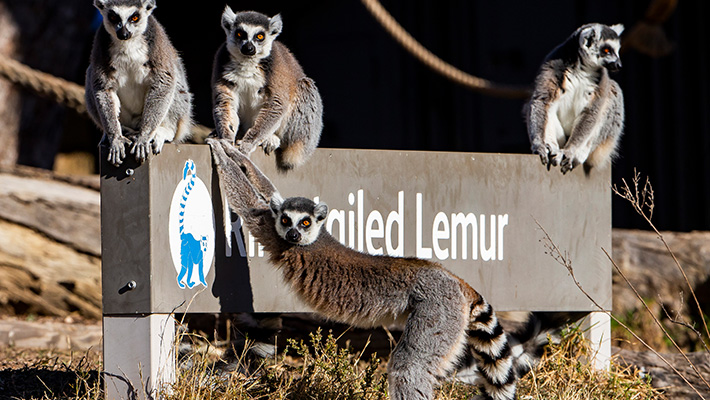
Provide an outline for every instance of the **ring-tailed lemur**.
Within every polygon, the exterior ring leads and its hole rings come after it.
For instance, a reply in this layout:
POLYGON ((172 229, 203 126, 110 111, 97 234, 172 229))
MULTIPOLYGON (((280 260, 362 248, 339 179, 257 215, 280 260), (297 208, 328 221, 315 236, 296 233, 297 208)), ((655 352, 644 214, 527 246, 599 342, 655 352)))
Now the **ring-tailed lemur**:
POLYGON ((227 36, 226 41, 219 49, 215 57, 212 80, 213 90, 213 113, 217 137, 236 140, 240 151, 248 155, 258 146, 262 146, 265 153, 275 152, 277 165, 281 171, 291 169, 304 163, 317 147, 321 135, 323 106, 320 95, 313 81, 305 75, 297 60, 283 44, 275 40, 282 30, 282 20, 279 14, 270 18, 255 11, 234 13, 228 5, 222 14, 222 26, 227 36))
POLYGON ((591 167, 604 167, 616 156, 618 142, 622 133, 624 118, 623 94, 618 84, 609 77, 609 70, 616 71, 622 66, 619 56, 620 40, 619 36, 623 30, 623 25, 608 26, 595 23, 581 26, 564 42, 555 48, 545 59, 536 78, 534 92, 524 109, 532 151, 540 156, 543 164, 548 167, 559 164, 564 174, 583 162, 587 172, 591 167))
POLYGON ((152 152, 158 154, 166 141, 180 142, 189 136, 192 124, 192 96, 189 90, 183 63, 163 28, 152 15, 155 8, 155 0, 94 0, 94 5, 102 14, 104 28, 97 31, 94 41, 85 84, 87 109, 92 119, 104 133, 103 142, 107 142, 109 149, 108 162, 120 166, 126 154, 125 145, 131 145, 130 151, 140 163, 152 152))
POLYGON ((242 217, 245 225, 270 255, 270 260, 281 269, 284 277, 300 298, 315 310, 330 319, 362 327, 378 326, 406 320, 404 331, 388 362, 389 397, 399 400, 421 400, 433 398, 433 391, 438 379, 452 372, 466 355, 476 358, 487 399, 515 399, 517 371, 525 372, 525 366, 520 366, 511 352, 506 334, 499 324, 491 306, 470 286, 437 263, 421 259, 369 255, 344 246, 324 229, 328 206, 303 198, 282 199, 271 182, 248 158, 233 147, 228 139, 208 139, 219 175, 220 183, 230 207, 242 217))

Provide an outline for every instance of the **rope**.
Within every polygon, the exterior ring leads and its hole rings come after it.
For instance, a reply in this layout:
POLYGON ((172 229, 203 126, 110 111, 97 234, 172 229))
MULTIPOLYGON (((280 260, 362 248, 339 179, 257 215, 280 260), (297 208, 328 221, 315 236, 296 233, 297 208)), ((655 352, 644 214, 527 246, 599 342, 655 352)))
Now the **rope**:
MULTIPOLYGON (((469 74, 447 63, 420 44, 391 16, 377 0, 362 0, 363 4, 373 16, 394 39, 416 58, 431 69, 456 83, 478 92, 493 96, 507 98, 528 98, 532 92, 529 87, 500 84, 469 74)), ((86 114, 86 109, 84 101, 84 88, 77 84, 31 68, 27 66, 0 54, 0 76, 31 90, 42 96, 48 97, 59 103, 69 107, 81 114, 86 114)), ((663 9, 661 20, 674 11, 677 0, 655 0, 649 8, 648 14, 652 14, 653 5, 669 3, 668 10, 663 9)), ((194 127, 203 135, 210 129, 199 124, 194 127)))
MULTIPOLYGON (((74 110, 79 114, 88 115, 86 108, 84 95, 85 91, 84 87, 80 85, 31 68, 17 61, 0 54, 0 77, 4 77, 11 82, 33 91, 39 95, 49 98, 56 102, 74 110)), ((192 126, 193 140, 199 143, 204 141, 204 139, 211 131, 211 129, 202 125, 196 124, 192 126)))
POLYGON ((500 84, 469 74, 444 61, 416 41, 384 8, 377 0, 362 0, 363 4, 373 16, 394 39, 423 64, 452 81, 475 91, 492 96, 515 99, 516 98, 527 98, 532 94, 529 86, 519 86, 500 84))
POLYGON ((0 76, 5 78, 14 83, 30 89, 38 94, 49 98, 56 102, 71 108, 81 114, 85 114, 86 110, 84 98, 84 88, 77 84, 31 68, 17 61, 0 54, 0 76))

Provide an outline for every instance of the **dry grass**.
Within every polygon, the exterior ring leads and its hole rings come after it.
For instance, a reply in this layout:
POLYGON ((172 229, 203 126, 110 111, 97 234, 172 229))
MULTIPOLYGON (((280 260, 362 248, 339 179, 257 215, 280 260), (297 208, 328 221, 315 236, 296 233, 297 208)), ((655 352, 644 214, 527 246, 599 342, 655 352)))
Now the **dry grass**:
MULTIPOLYGON (((171 388, 172 394, 167 398, 172 400, 205 399, 338 399, 368 400, 386 399, 385 380, 381 368, 381 362, 375 355, 366 361, 361 358, 363 351, 356 352, 338 345, 336 338, 330 335, 324 338, 319 330, 312 334, 309 343, 289 341, 283 354, 272 359, 255 360, 244 352, 234 359, 228 361, 216 356, 217 352, 205 351, 187 356, 181 364, 188 367, 182 370, 177 381, 171 388)), ((204 340, 192 336, 193 347, 204 349, 204 340)))
MULTIPOLYGON (((257 400, 285 399, 300 400, 378 400, 387 398, 385 360, 374 355, 366 360, 362 358, 364 350, 356 351, 340 344, 337 338, 316 331, 308 343, 289 341, 284 353, 273 358, 259 361, 249 358, 245 352, 227 361, 224 348, 218 349, 199 336, 185 335, 178 342, 188 340, 194 350, 181 357, 177 382, 171 385, 164 398, 171 400, 208 400, 212 399, 257 400)), ((649 377, 612 361, 609 371, 595 371, 584 361, 590 359, 590 348, 579 329, 575 327, 566 329, 559 344, 551 344, 536 368, 519 382, 518 399, 544 400, 629 399, 664 399, 663 395, 651 386, 649 377)), ((99 357, 94 353, 78 354, 63 352, 18 350, 10 348, 0 349, 0 400, 33 399, 63 399, 90 400, 102 398, 99 357)), ((653 210, 653 193, 649 182, 640 187, 637 173, 629 186, 625 181, 622 188, 614 188, 615 193, 629 201, 637 212, 647 221, 671 254, 666 242, 650 221, 653 210)), ((663 338, 683 353, 657 317, 659 311, 638 297, 647 307, 648 319, 632 324, 626 324, 616 317, 610 317, 634 339, 640 341, 649 351, 656 352, 653 346, 641 340, 637 333, 659 327, 663 338)), ((448 382, 437 390, 437 400, 468 399, 478 393, 474 387, 448 382)), ((704 320, 696 326, 684 321, 668 317, 671 322, 698 338, 704 350, 708 351, 706 343, 710 333, 704 320)), ((568 269, 573 280, 574 271, 565 253, 556 247, 548 235, 550 255, 568 269)), ((703 314, 689 281, 689 287, 699 314, 703 314)), ((684 274, 683 268, 673 255, 677 268, 684 274)), ((708 384, 698 371, 699 377, 709 389, 708 384)))
POLYGON ((557 344, 550 344, 539 365, 521 381, 518 392, 521 399, 550 400, 643 399, 664 399, 661 393, 650 385, 650 376, 644 376, 634 369, 620 365, 612 358, 609 371, 599 371, 591 369, 585 362, 593 355, 589 343, 585 341, 582 331, 575 327, 569 327, 562 332, 563 339, 557 344))
MULTIPOLYGON (((194 343, 202 352, 191 355, 178 380, 171 388, 170 400, 207 399, 265 400, 270 399, 317 400, 336 399, 376 400, 387 399, 385 361, 374 355, 366 361, 360 357, 363 352, 341 347, 332 335, 323 336, 319 331, 311 335, 310 343, 290 341, 283 355, 257 363, 247 361, 248 357, 243 355, 227 364, 212 351, 205 351, 204 343, 194 343)), ((631 369, 622 367, 613 362, 610 371, 595 371, 584 362, 590 355, 589 347, 578 328, 567 329, 560 344, 551 344, 536 370, 519 381, 519 399, 663 399, 662 395, 651 387, 649 378, 642 377, 631 369)), ((437 400, 467 399, 479 393, 476 388, 459 383, 445 382, 437 392, 437 400)))
MULTIPOLYGON (((373 355, 367 359, 362 358, 364 348, 357 351, 342 345, 338 338, 316 331, 307 343, 300 341, 289 341, 284 352, 273 358, 256 360, 243 353, 227 359, 227 349, 214 347, 199 336, 182 336, 183 344, 189 341, 191 351, 181 357, 177 380, 169 389, 163 398, 170 400, 209 400, 213 399, 252 400, 290 399, 295 400, 387 400, 385 360, 373 355)), ((572 328, 565 331, 559 344, 551 344, 534 372, 525 376, 519 383, 519 398, 540 400, 615 399, 662 399, 661 394, 652 388, 648 378, 642 377, 635 371, 613 363, 609 372, 592 370, 584 361, 589 358, 589 347, 578 329, 572 328)), ((6 349, 0 351, 0 400, 32 399, 40 400, 59 399, 88 400, 101 399, 103 394, 99 377, 101 366, 99 355, 92 352, 81 354, 66 352, 6 349)), ((479 393, 476 388, 459 383, 444 382, 437 392, 437 400, 468 399, 479 393)))
MULTIPOLYGON (((621 327, 628 332, 635 342, 639 343, 664 363, 690 388, 694 391, 698 398, 706 399, 701 392, 710 389, 710 384, 701 370, 691 360, 675 339, 675 335, 663 324, 650 304, 639 293, 606 249, 601 249, 616 271, 634 293, 646 312, 644 331, 645 335, 653 329, 648 329, 652 324, 662 335, 662 340, 667 341, 685 359, 691 371, 682 372, 680 367, 673 364, 665 357, 659 353, 658 346, 654 346, 645 341, 634 328, 628 325, 618 317, 605 310, 588 294, 575 277, 575 272, 567 252, 558 247, 545 229, 538 222, 538 226, 544 235, 543 240, 547 253, 568 271, 571 278, 580 291, 602 312, 606 312, 616 325, 621 327)), ((622 186, 612 186, 613 192, 627 201, 657 235, 684 279, 696 307, 697 315, 701 316, 705 315, 696 296, 695 291, 680 263, 663 236, 651 220, 654 208, 654 194, 652 186, 648 179, 641 185, 640 173, 635 173, 630 185, 626 180, 622 180, 622 186)), ((699 317, 699 323, 687 321, 679 316, 673 317, 664 309, 664 314, 674 325, 693 333, 706 352, 710 352, 706 342, 710 337, 710 331, 704 317, 699 317)), ((632 319, 625 322, 636 322, 632 319)))
POLYGON ((35 400, 63 399, 84 400, 102 399, 100 387, 99 372, 101 368, 100 354, 94 352, 78 353, 66 351, 36 350, 8 348, 0 348, 0 400, 30 399, 35 400))

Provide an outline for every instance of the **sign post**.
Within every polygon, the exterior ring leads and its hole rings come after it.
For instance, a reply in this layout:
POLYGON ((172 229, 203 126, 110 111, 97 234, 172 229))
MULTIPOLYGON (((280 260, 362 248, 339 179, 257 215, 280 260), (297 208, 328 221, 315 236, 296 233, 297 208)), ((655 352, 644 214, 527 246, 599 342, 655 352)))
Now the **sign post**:
MULTIPOLYGON (((545 253, 539 222, 559 248, 568 251, 576 276, 585 289, 605 310, 611 310, 611 267, 600 254, 601 248, 611 249, 611 194, 609 169, 585 174, 581 168, 565 175, 544 169, 535 155, 318 149, 306 165, 286 174, 277 173, 273 159, 255 151, 252 158, 285 197, 304 196, 326 202, 330 209, 326 226, 336 239, 353 248, 370 253, 434 259, 468 282, 499 311, 597 312, 591 301, 575 286, 566 269, 545 253)), ((143 165, 104 166, 102 170, 102 243, 103 250, 104 356, 110 384, 119 387, 106 398, 125 398, 127 381, 144 394, 160 389, 159 382, 169 382, 174 368, 174 353, 163 351, 175 326, 169 316, 175 312, 306 312, 311 311, 293 295, 250 234, 241 230, 241 221, 225 212, 216 173, 212 168, 209 145, 166 145, 160 155, 149 158, 143 165), (135 332, 133 341, 150 341, 150 349, 131 349, 117 344, 124 332, 135 332), (127 363, 143 366, 140 379, 129 375, 127 363), (171 364, 153 375, 153 359, 171 364), (163 354, 166 358, 149 358, 148 354, 163 354), (124 351, 120 357, 112 353, 118 347, 124 351)), ((601 344, 598 360, 608 362, 609 321, 593 312, 589 336, 601 344)))

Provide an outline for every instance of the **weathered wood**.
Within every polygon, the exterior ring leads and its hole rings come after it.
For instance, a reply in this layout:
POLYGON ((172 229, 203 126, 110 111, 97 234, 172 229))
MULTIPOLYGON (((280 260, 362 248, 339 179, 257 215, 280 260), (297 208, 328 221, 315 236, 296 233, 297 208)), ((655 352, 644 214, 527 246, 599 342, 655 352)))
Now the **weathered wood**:
MULTIPOLYGON (((638 352, 627 350, 613 349, 618 362, 638 368, 641 373, 651 376, 651 385, 656 388, 663 389, 666 396, 670 399, 698 399, 697 394, 657 356, 650 352, 638 352)), ((664 358, 670 362, 705 398, 710 397, 710 391, 697 374, 688 364, 685 358, 679 354, 662 354, 664 358)), ((706 381, 710 381, 710 357, 707 352, 698 352, 685 354, 698 369, 706 381)))
POLYGON ((41 315, 66 316, 75 311, 85 318, 99 318, 101 314, 100 283, 99 279, 100 263, 99 257, 84 254, 68 246, 63 245, 31 229, 0 220, 0 277, 0 313, 12 315, 31 313, 41 315))
POLYGON ((97 319, 101 316, 99 192, 93 189, 68 183, 63 179, 55 179, 48 173, 34 173, 29 169, 22 169, 18 175, 0 171, 0 277, 0 313, 10 315, 34 313, 40 315, 65 316, 75 312, 83 317, 97 319))
MULTIPOLYGON (((690 300, 690 291, 680 271, 663 243, 654 232, 646 231, 615 229, 613 233, 613 258, 623 272, 644 299, 652 299, 665 305, 671 314, 695 314, 697 308, 694 302, 690 300)), ((710 236, 710 232, 691 232, 687 233, 669 232, 661 232, 681 264, 703 308, 707 311, 710 307, 710 236)), ((642 307, 635 295, 618 273, 614 271, 613 279, 614 287, 614 296, 613 311, 618 315, 626 315, 642 307)))
POLYGON ((31 348, 65 350, 88 350, 101 351, 102 328, 100 323, 93 321, 83 323, 61 322, 50 319, 40 319, 36 321, 27 321, 14 318, 2 318, 0 322, 0 346, 11 346, 21 348, 31 348))
POLYGON ((65 243, 76 250, 96 257, 100 256, 100 199, 98 191, 52 179, 20 177, 12 174, 0 173, 0 218, 31 228, 61 243, 65 243))

